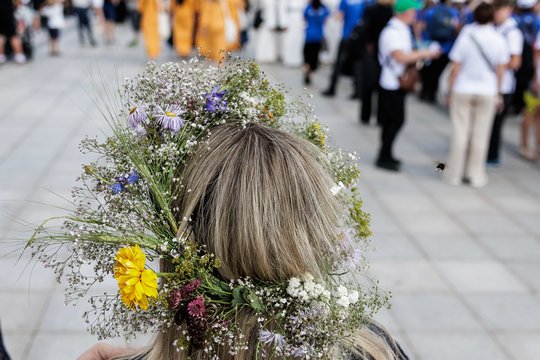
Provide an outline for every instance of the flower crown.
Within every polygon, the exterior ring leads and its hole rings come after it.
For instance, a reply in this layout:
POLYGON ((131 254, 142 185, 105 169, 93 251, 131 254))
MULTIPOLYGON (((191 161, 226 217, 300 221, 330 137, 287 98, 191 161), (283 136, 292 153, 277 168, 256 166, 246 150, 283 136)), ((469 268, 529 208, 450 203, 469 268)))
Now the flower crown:
POLYGON ((177 326, 179 336, 174 343, 179 351, 203 349, 212 358, 217 358, 217 350, 226 346, 232 356, 248 347, 247 334, 242 334, 236 316, 241 311, 250 311, 256 315, 259 334, 258 348, 260 357, 289 356, 300 358, 328 358, 337 338, 345 340, 358 328, 365 324, 386 301, 375 286, 363 291, 357 283, 345 281, 366 266, 363 254, 369 235, 369 216, 364 212, 355 184, 359 176, 355 155, 332 149, 326 142, 326 131, 315 119, 312 109, 302 101, 287 102, 284 91, 280 87, 272 86, 253 61, 232 60, 219 68, 209 67, 195 59, 188 63, 156 65, 150 63, 143 73, 124 84, 120 92, 124 108, 110 119, 113 134, 104 141, 86 137, 81 144, 81 152, 98 154, 98 160, 86 165, 72 193, 75 209, 55 227, 48 220, 37 228, 29 243, 33 256, 55 271, 58 281, 66 279, 66 302, 88 297, 91 309, 84 315, 90 331, 101 339, 123 335, 128 338, 140 333, 162 331, 177 326), (261 123, 295 134, 315 144, 328 156, 336 185, 330 190, 343 206, 343 229, 336 229, 336 240, 341 251, 339 260, 322 280, 309 274, 280 283, 244 278, 225 281, 217 276, 221 261, 203 246, 180 235, 176 204, 183 187, 181 173, 198 143, 206 140, 211 129, 225 123, 235 123, 241 128, 250 123, 261 123), (94 286, 113 277, 118 283, 118 293, 94 294, 94 286), (157 272, 157 263, 163 259, 172 267, 166 272, 157 272))

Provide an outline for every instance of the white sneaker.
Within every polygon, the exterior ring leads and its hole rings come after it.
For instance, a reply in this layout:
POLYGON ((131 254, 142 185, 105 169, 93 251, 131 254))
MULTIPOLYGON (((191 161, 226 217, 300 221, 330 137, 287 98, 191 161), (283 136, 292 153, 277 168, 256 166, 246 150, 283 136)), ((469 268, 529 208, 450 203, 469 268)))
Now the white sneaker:
POLYGON ((15 53, 14 60, 17 64, 22 64, 26 63, 26 56, 23 54, 16 54, 15 53))
POLYGON ((5 55, 4 54, 0 54, 0 64, 3 64, 7 62, 7 59, 5 55))
POLYGON ((470 186, 474 187, 475 188, 480 188, 485 187, 488 183, 488 177, 477 180, 470 180, 470 186))

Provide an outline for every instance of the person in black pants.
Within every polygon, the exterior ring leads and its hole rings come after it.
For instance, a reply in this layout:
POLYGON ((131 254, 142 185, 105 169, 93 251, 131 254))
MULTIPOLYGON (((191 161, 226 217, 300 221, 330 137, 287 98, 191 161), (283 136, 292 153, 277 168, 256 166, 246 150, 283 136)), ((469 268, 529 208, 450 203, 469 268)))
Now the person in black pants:
MULTIPOLYGON (((331 77, 329 87, 322 94, 325 96, 334 96, 336 91, 337 82, 340 75, 344 69, 346 64, 349 59, 349 53, 351 49, 351 34, 362 18, 364 7, 365 7, 364 0, 341 0, 340 7, 339 7, 343 20, 343 29, 342 38, 339 45, 336 61, 335 61, 331 77)), ((358 87, 359 82, 357 78, 359 74, 355 74, 358 69, 353 69, 353 75, 355 79, 354 83, 355 87, 355 93, 350 97, 354 98, 359 94, 358 87)))
POLYGON ((380 150, 376 162, 376 166, 383 169, 393 171, 399 171, 401 162, 393 156, 393 144, 405 120, 405 91, 400 88, 400 77, 405 71, 407 65, 414 64, 423 59, 436 59, 440 54, 440 50, 414 50, 413 34, 410 27, 416 18, 416 12, 423 4, 415 0, 397 0, 394 6, 395 15, 388 23, 381 33, 379 40, 379 61, 382 67, 379 83, 380 87, 379 97, 378 120, 382 125, 380 150))
POLYGON ((514 73, 520 66, 522 62, 523 44, 523 34, 518 28, 516 20, 511 16, 513 3, 509 0, 495 0, 493 4, 495 8, 494 22, 498 33, 502 35, 505 40, 508 49, 510 53, 510 61, 505 66, 504 72, 501 85, 501 90, 503 101, 503 106, 499 108, 495 116, 491 132, 487 161, 487 165, 496 167, 500 166, 500 157, 499 153, 501 141, 503 124, 509 109, 512 105, 513 99, 513 92, 516 84, 514 73))
POLYGON ((425 33, 429 42, 435 42, 442 48, 442 53, 440 57, 424 64, 421 73, 422 87, 419 95, 420 99, 435 104, 440 76, 449 62, 448 55, 457 36, 460 19, 459 11, 448 4, 449 0, 442 0, 438 3, 425 11, 424 18, 426 29, 425 33))
POLYGON ((378 85, 378 81, 381 69, 378 59, 379 46, 378 45, 379 37, 383 29, 391 18, 393 14, 392 4, 394 0, 378 0, 376 4, 371 5, 366 8, 364 16, 365 36, 366 45, 361 69, 362 73, 360 119, 363 124, 369 124, 372 111, 372 94, 377 91, 378 85))

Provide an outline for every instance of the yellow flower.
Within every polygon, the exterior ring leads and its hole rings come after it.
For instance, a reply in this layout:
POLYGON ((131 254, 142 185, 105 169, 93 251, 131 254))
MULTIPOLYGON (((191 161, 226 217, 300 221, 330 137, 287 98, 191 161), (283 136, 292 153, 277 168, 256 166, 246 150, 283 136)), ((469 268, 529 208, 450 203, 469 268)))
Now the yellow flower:
POLYGON ((120 249, 115 257, 114 276, 118 283, 120 290, 121 300, 128 308, 135 309, 137 305, 142 309, 146 310, 148 307, 148 297, 152 297, 157 298, 158 294, 157 289, 157 276, 154 271, 145 268, 146 257, 138 245, 133 246, 128 246, 120 249))

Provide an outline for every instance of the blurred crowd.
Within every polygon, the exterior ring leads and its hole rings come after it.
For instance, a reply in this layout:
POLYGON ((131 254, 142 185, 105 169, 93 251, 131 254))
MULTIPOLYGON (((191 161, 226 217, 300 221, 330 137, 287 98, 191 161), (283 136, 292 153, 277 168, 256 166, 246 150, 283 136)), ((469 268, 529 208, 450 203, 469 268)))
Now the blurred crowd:
MULTIPOLYGON (((354 90, 350 98, 360 98, 359 121, 367 125, 374 116, 381 129, 380 147, 375 166, 390 171, 400 171, 402 161, 394 156, 394 143, 405 121, 407 95, 413 93, 426 103, 448 106, 453 129, 447 162, 438 168, 444 170, 443 179, 453 186, 466 182, 475 187, 483 187, 488 183, 487 168, 502 166, 500 153, 504 120, 509 113, 522 116, 519 154, 526 160, 535 161, 540 151, 540 97, 539 90, 540 28, 539 7, 536 0, 493 0, 488 2, 473 0, 431 0, 426 3, 416 0, 341 0, 337 13, 343 24, 341 38, 328 86, 322 95, 335 96, 339 77, 346 74, 352 78, 354 90), (372 97, 378 93, 375 112, 372 97), (532 134, 536 146, 528 144, 532 134)), ((325 24, 335 10, 319 0, 311 0, 305 9, 304 82, 310 85, 312 74, 318 67, 319 52, 326 46, 325 24)))
POLYGON ((540 28, 539 7, 536 0, 429 0, 425 3, 420 0, 31 0, 0 0, 0 64, 10 60, 23 65, 33 54, 33 33, 40 29, 48 33, 51 56, 59 56, 62 32, 70 15, 76 18, 80 46, 115 45, 115 25, 128 22, 134 37, 127 46, 135 46, 142 40, 148 59, 157 59, 166 43, 181 58, 187 58, 198 52, 216 63, 224 61, 229 53, 241 52, 261 63, 279 62, 287 66, 303 66, 304 83, 309 86, 320 62, 334 63, 324 96, 335 96, 339 79, 344 76, 352 80, 353 90, 349 97, 360 100, 359 120, 365 125, 374 119, 381 128, 381 144, 375 165, 386 170, 399 171, 402 162, 393 155, 393 145, 405 121, 406 96, 414 92, 422 102, 449 106, 453 127, 453 134, 445 179, 452 184, 460 184, 464 179, 477 187, 487 183, 486 166, 501 166, 500 152, 504 120, 507 114, 522 114, 519 154, 526 160, 536 160, 540 146, 540 104, 538 64, 540 57, 540 28), (536 146, 529 146, 531 135, 536 146))

